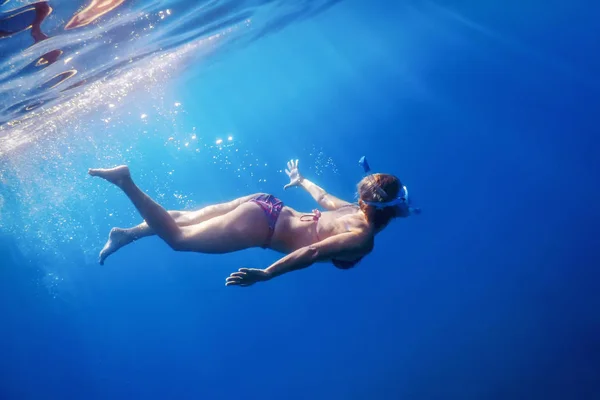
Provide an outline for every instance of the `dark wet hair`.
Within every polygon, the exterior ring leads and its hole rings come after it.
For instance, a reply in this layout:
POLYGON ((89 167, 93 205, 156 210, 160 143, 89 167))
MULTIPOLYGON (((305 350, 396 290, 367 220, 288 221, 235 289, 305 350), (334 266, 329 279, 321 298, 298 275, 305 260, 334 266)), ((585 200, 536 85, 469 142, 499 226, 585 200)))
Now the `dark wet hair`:
POLYGON ((395 176, 390 174, 378 174, 380 173, 367 176, 360 181, 357 187, 358 191, 359 205, 361 209, 365 214, 369 223, 373 224, 376 231, 383 229, 391 220, 402 215, 400 215, 397 207, 393 206, 382 208, 377 208, 364 202, 388 202, 397 198, 403 186, 402 182, 395 176))

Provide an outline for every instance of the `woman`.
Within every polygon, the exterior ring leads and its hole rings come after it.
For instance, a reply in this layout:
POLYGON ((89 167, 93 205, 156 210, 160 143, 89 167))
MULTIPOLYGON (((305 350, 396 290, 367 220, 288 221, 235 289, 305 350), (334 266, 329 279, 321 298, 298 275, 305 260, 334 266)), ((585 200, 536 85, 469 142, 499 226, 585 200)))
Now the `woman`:
MULTIPOLYGON (((288 272, 308 267, 317 262, 330 261, 337 267, 343 269, 351 268, 373 249, 375 235, 396 217, 404 217, 419 211, 409 206, 406 188, 396 176, 385 174, 373 174, 365 176, 358 184, 358 205, 346 202, 327 193, 321 188, 300 175, 297 160, 288 162, 286 171, 291 181, 284 189, 296 186, 304 187, 326 212, 315 210, 310 214, 302 214, 286 206, 271 194, 257 194, 243 197, 230 202, 206 207, 196 211, 167 211, 139 189, 133 181, 127 165, 109 169, 89 169, 89 175, 100 177, 114 184, 124 191, 146 222, 133 228, 127 229, 114 228, 100 256, 101 263, 111 254, 123 246, 142 237, 156 234, 175 250, 217 254, 232 252, 254 247, 269 248, 287 255, 265 269, 241 268, 226 279, 226 285, 249 286, 257 282, 268 280, 288 272)), ((369 168, 364 156, 360 162, 368 174, 369 168)))

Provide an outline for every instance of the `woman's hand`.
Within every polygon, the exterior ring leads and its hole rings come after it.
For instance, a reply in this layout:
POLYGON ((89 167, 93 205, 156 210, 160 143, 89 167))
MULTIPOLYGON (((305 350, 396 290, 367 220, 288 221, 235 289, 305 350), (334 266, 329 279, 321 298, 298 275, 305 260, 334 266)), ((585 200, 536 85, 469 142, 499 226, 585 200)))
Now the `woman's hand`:
POLYGON ((287 163, 287 168, 285 171, 287 175, 288 175, 290 179, 290 183, 284 186, 284 190, 294 186, 299 186, 302 182, 303 178, 299 172, 298 167, 298 160, 292 160, 287 163))
POLYGON ((245 286, 249 286, 257 282, 270 280, 271 276, 266 270, 250 268, 240 268, 239 272, 235 272, 231 274, 226 280, 226 286, 234 285, 245 286))

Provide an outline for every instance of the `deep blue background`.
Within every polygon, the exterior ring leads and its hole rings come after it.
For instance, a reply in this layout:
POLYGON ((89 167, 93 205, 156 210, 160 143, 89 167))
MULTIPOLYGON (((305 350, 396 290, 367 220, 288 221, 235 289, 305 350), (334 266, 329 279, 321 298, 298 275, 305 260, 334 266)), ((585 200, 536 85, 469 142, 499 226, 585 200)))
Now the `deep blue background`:
MULTIPOLYGON (((173 253, 155 237, 133 244, 112 257, 103 268, 85 261, 74 240, 71 259, 77 265, 67 273, 69 282, 51 294, 39 282, 56 266, 20 253, 13 237, 0 238, 0 397, 8 399, 80 398, 333 399, 600 399, 600 305, 599 284, 600 214, 598 112, 600 104, 600 58, 597 54, 599 5, 589 2, 531 1, 519 2, 406 2, 401 5, 353 1, 342 2, 327 12, 225 56, 206 70, 189 69, 173 83, 169 95, 186 105, 185 123, 204 132, 230 132, 269 165, 262 171, 268 182, 239 181, 201 156, 169 153, 166 147, 147 145, 144 160, 129 161, 134 174, 165 175, 164 158, 176 171, 172 185, 194 194, 198 204, 217 202, 259 189, 275 193, 291 206, 308 211, 313 205, 307 195, 296 191, 282 192, 285 176, 278 171, 290 157, 299 157, 306 175, 336 194, 351 199, 360 173, 356 160, 365 153, 375 170, 398 174, 424 211, 421 216, 396 222, 377 239, 375 251, 356 269, 345 272, 321 265, 249 288, 225 288, 223 279, 239 266, 266 267, 278 256, 258 249, 232 255, 216 256, 173 253), (313 165, 315 145, 335 161, 340 173, 313 165)), ((124 215, 132 210, 124 196, 93 182, 107 191, 108 203, 124 215)), ((106 211, 97 193, 90 192, 88 202, 100 221, 106 211)), ((105 221, 99 228, 106 233, 113 222, 126 226, 127 221, 105 221)), ((152 180, 139 179, 146 188, 152 180)), ((87 166, 80 162, 83 179, 87 166)))

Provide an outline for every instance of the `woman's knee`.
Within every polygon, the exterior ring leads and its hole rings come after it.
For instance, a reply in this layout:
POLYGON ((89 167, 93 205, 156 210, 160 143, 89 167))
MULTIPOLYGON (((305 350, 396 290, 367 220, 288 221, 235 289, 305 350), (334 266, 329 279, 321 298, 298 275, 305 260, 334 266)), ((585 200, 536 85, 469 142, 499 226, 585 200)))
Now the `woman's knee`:
POLYGON ((171 210, 167 212, 169 213, 169 215, 174 219, 176 219, 180 217, 184 214, 184 212, 177 210, 171 210))

